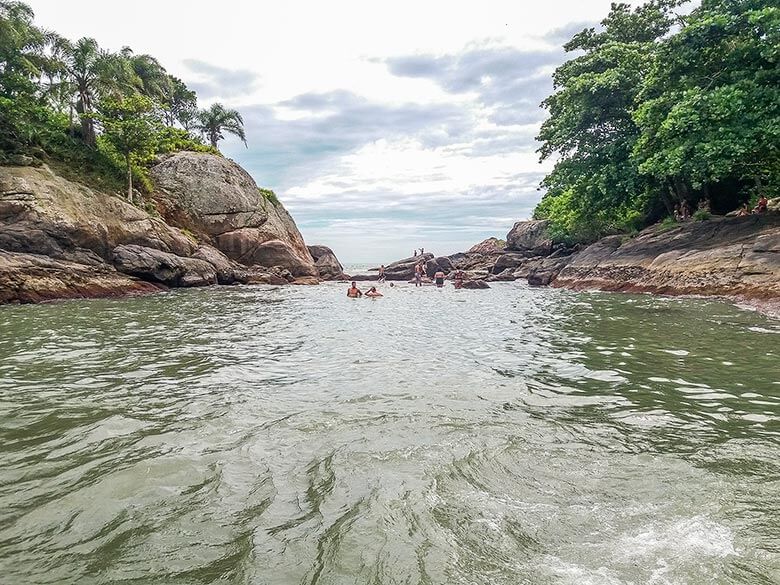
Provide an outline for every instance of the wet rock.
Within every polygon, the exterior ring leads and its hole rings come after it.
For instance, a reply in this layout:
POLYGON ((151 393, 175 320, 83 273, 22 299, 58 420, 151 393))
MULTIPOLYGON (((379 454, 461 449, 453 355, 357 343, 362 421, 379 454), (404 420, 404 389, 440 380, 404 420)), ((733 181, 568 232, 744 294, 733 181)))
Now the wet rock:
POLYGON ((527 256, 522 253, 507 253, 499 255, 496 259, 491 269, 492 274, 498 274, 508 269, 514 269, 527 261, 527 256))
POLYGON ((204 286, 217 283, 217 274, 215 268, 208 262, 199 259, 182 257, 155 249, 137 245, 120 245, 113 250, 113 263, 118 271, 149 281, 162 283, 168 286, 183 287, 204 286))
POLYGON ((448 274, 456 269, 449 258, 450 257, 442 256, 440 257, 436 257, 434 261, 444 274, 448 274))
POLYGON ((314 261, 320 278, 324 280, 343 280, 349 278, 343 271, 343 267, 337 258, 335 254, 330 248, 325 246, 316 245, 307 247, 314 261))
POLYGON ((430 253, 426 253, 415 257, 409 257, 392 263, 386 266, 385 272, 387 280, 401 280, 406 281, 411 280, 414 276, 414 267, 421 262, 425 264, 427 269, 427 263, 433 259, 434 255, 430 253))
POLYGON ((283 266, 288 269, 295 276, 317 276, 318 272, 307 250, 308 258, 302 258, 297 251, 287 242, 280 240, 273 240, 263 241, 254 228, 246 228, 222 234, 217 237, 218 248, 224 252, 228 257, 248 266, 258 265, 266 267, 283 266))
POLYGON ((499 274, 492 274, 484 279, 488 282, 507 281, 513 281, 517 279, 512 268, 507 268, 499 274))
POLYGON ((0 250, 0 304, 11 303, 33 303, 56 299, 112 297, 145 293, 158 292, 161 288, 152 284, 119 273, 107 264, 97 265, 87 265, 56 259, 41 255, 16 253, 0 250))
POLYGON ((464 282, 462 287, 466 289, 489 289, 490 287, 488 283, 483 280, 469 280, 464 282))

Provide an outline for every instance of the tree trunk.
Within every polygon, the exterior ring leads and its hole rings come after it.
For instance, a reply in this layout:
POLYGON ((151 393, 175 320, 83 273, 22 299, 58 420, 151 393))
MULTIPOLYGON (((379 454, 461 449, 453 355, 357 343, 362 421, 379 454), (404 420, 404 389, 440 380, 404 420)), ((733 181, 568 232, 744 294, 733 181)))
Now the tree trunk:
POLYGON ((217 148, 217 145, 218 141, 216 135, 216 133, 212 132, 210 134, 210 140, 212 147, 217 148))
POLYGON ((126 157, 127 169, 128 191, 128 200, 131 205, 134 204, 133 199, 132 171, 130 155, 128 154, 126 157))

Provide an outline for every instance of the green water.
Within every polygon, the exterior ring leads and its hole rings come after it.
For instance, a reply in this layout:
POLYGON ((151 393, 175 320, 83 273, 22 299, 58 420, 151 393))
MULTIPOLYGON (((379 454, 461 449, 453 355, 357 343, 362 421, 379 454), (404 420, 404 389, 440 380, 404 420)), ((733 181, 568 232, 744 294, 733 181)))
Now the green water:
POLYGON ((506 283, 483 292, 397 286, 380 299, 347 300, 343 286, 211 288, 132 299, 0 307, 0 583, 305 584, 780 584, 780 323, 720 302, 566 292, 506 283))

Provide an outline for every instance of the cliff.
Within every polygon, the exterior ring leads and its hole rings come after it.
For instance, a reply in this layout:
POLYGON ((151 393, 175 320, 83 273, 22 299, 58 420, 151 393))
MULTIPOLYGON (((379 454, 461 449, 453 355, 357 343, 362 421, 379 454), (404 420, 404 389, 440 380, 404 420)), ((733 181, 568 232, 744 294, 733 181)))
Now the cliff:
POLYGON ((250 176, 236 163, 215 155, 185 152, 165 157, 151 170, 156 189, 147 200, 147 211, 129 204, 117 195, 64 178, 46 166, 0 166, 0 303, 42 301, 47 299, 112 296, 184 286, 254 282, 278 284, 316 282, 319 272, 293 219, 279 202, 260 191, 250 176))

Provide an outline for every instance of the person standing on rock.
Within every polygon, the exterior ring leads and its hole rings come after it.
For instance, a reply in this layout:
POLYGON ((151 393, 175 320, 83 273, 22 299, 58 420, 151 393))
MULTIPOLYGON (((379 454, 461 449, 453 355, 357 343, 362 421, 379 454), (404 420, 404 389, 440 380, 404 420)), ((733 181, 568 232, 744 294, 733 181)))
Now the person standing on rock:
POLYGON ((415 266, 415 276, 414 274, 415 282, 415 286, 422 286, 422 264, 420 263, 415 266))
POLYGON ((348 290, 346 295, 350 298, 357 298, 362 296, 363 294, 361 290, 356 286, 356 282, 352 280, 351 286, 348 290))
POLYGON ((378 282, 383 283, 385 282, 386 278, 384 265, 382 264, 379 269, 378 282))
POLYGON ((437 288, 441 288, 444 286, 445 274, 440 268, 434 275, 434 277, 437 288))

